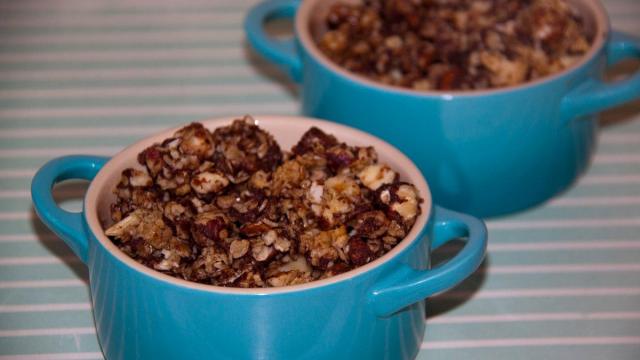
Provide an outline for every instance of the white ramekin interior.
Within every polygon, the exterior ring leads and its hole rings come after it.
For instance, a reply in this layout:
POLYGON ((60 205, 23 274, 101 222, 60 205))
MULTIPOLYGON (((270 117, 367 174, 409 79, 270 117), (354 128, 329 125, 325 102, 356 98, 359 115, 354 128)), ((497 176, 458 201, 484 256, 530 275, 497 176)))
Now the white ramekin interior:
POLYGON ((509 91, 531 87, 559 78, 577 69, 586 63, 600 51, 608 38, 609 26, 609 21, 606 11, 599 0, 567 0, 571 7, 581 15, 592 38, 592 45, 588 53, 584 55, 582 59, 563 71, 522 84, 492 89, 474 90, 430 91, 416 90, 384 84, 370 79, 362 75, 351 72, 334 63, 317 47, 314 38, 317 34, 321 34, 326 30, 323 21, 332 4, 338 2, 361 3, 361 0, 303 0, 296 14, 294 25, 296 35, 308 54, 326 68, 351 80, 367 86, 379 88, 396 93, 417 96, 441 96, 448 97, 452 95, 459 96, 476 96, 509 91))
MULTIPOLYGON (((424 201, 421 206, 422 212, 411 231, 403 241, 382 257, 364 266, 330 278, 299 285, 274 288, 263 288, 245 289, 221 287, 191 282, 173 277, 151 269, 135 261, 114 245, 104 233, 103 227, 109 226, 112 222, 110 218, 110 205, 116 199, 113 190, 120 179, 121 171, 129 167, 142 167, 137 161, 137 155, 146 148, 171 136, 179 127, 164 131, 133 144, 114 156, 102 169, 91 183, 85 197, 85 217, 90 229, 99 242, 98 246, 102 246, 123 264, 147 276, 180 286, 204 291, 253 295, 291 292, 314 288, 353 278, 366 272, 390 260, 402 252, 416 240, 424 234, 431 209, 431 195, 426 181, 416 166, 401 152, 381 139, 352 128, 330 122, 309 118, 290 116, 253 116, 258 125, 272 134, 278 142, 283 150, 288 150, 293 146, 305 131, 314 126, 336 136, 339 140, 351 145, 372 146, 376 149, 380 161, 389 165, 399 173, 401 180, 413 183, 419 191, 424 201)), ((239 116, 200 121, 205 127, 212 129, 229 124, 234 119, 243 117, 239 116)))

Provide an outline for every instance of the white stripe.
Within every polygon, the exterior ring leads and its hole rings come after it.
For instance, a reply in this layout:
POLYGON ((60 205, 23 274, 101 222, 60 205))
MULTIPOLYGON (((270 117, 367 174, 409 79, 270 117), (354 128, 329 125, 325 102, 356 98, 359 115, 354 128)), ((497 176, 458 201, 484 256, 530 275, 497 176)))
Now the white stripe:
POLYGON ((509 338, 491 339, 469 340, 427 341, 421 344, 421 349, 451 349, 474 348, 514 347, 543 346, 566 346, 589 345, 636 345, 640 344, 640 337, 628 336, 621 336, 619 337, 564 337, 542 338, 509 338))
MULTIPOLYGON (((69 188, 67 189, 57 189, 53 191, 54 197, 75 198, 81 198, 85 193, 87 189, 81 188, 69 188)), ((30 190, 0 190, 0 199, 5 198, 31 198, 30 190)))
POLYGON ((11 281, 0 281, 0 289, 34 288, 38 289, 41 288, 47 288, 70 287, 85 287, 88 285, 84 281, 77 279, 58 279, 54 280, 33 280, 11 281))
POLYGON ((107 98, 125 97, 129 98, 146 97, 175 96, 204 96, 227 95, 258 95, 277 94, 282 91, 276 83, 264 83, 262 84, 227 84, 205 85, 193 85, 183 86, 179 85, 159 86, 119 87, 75 88, 42 89, 16 90, 0 90, 0 100, 21 99, 70 99, 107 98))
POLYGON ((640 263, 592 263, 588 264, 546 264, 542 265, 538 264, 534 265, 491 265, 486 271, 491 274, 538 274, 561 273, 588 273, 611 272, 636 272, 640 271, 640 263))
POLYGON ((605 297, 612 296, 636 296, 640 295, 640 287, 633 287, 623 288, 553 288, 521 289, 491 290, 469 291, 448 291, 436 296, 439 298, 446 299, 465 299, 471 297, 475 299, 500 299, 523 298, 537 298, 572 297, 601 296, 605 297))
MULTIPOLYGON (((153 125, 151 126, 134 126, 96 127, 69 127, 37 128, 7 129, 0 133, 0 138, 14 139, 33 138, 103 138, 107 136, 144 135, 149 135, 169 127, 169 126, 161 126, 153 125)), ((36 170, 16 170, 16 174, 24 174, 23 176, 33 175, 36 170)), ((3 176, 5 171, 0 170, 0 176, 3 176)))
POLYGON ((594 164, 636 164, 640 163, 640 154, 636 153, 618 153, 614 154, 597 154, 594 158, 594 164))
MULTIPOLYGON (((95 147, 91 146, 89 147, 80 147, 58 148, 35 148, 13 149, 0 149, 0 158, 18 158, 41 157, 48 157, 61 156, 73 154, 86 153, 98 155, 112 155, 124 148, 121 146, 113 146, 95 147)), ((0 214, 0 219, 2 218, 2 214, 0 214)))
POLYGON ((16 178, 31 177, 35 174, 36 170, 34 169, 0 169, 0 178, 16 178))
POLYGON ((31 257, 22 257, 0 258, 0 266, 34 265, 55 264, 72 263, 77 263, 81 260, 74 256, 57 257, 55 256, 33 256, 31 257))
MULTIPOLYGON (((101 10, 97 14, 89 13, 85 15, 91 18, 101 14, 107 10, 114 10, 127 11, 151 9, 157 8, 164 11, 173 10, 174 12, 187 11, 194 11, 189 8, 185 8, 185 2, 178 0, 111 0, 106 4, 102 2, 95 2, 80 0, 66 0, 63 2, 56 1, 52 2, 28 1, 6 1, 0 2, 0 9, 13 10, 36 10, 41 11, 48 10, 55 14, 59 11, 95 10, 101 10)), ((255 3, 255 0, 217 0, 213 2, 209 0, 190 0, 188 4, 192 6, 203 6, 205 7, 196 9, 201 12, 214 11, 219 7, 227 7, 233 5, 242 5, 238 8, 243 9, 255 3)))
POLYGON ((132 61, 147 61, 151 63, 158 61, 183 61, 190 60, 195 61, 224 60, 231 60, 244 61, 245 57, 245 50, 240 46, 232 46, 230 47, 221 47, 201 49, 193 48, 187 50, 183 49, 168 49, 102 50, 59 51, 19 52, 9 52, 5 51, 0 53, 0 64, 18 64, 26 62, 48 63, 65 62, 97 62, 124 63, 132 61))
POLYGON ((524 251, 547 251, 570 250, 592 250, 615 249, 640 249, 640 240, 615 240, 603 239, 605 240, 581 241, 570 241, 564 242, 560 241, 546 242, 516 243, 501 244, 493 242, 489 242, 488 247, 488 252, 501 252, 524 251))
POLYGON ((26 190, 0 190, 0 199, 17 198, 26 198, 30 197, 30 191, 26 190))
POLYGON ((552 313, 502 314, 480 315, 436 316, 427 320, 427 324, 460 324, 510 322, 530 322, 553 321, 563 321, 582 320, 586 321, 593 320, 636 320, 640 319, 640 312, 599 312, 589 313, 567 312, 552 313))
MULTIPOLYGON (((104 359, 102 353, 98 352, 76 352, 74 353, 51 353, 37 354, 15 355, 4 355, 0 356, 0 360, 91 360, 104 359)), ((72 333, 69 335, 73 335, 76 333, 72 333)), ((41 335, 45 336, 48 334, 43 334, 41 335)))
MULTIPOLYGON (((7 46, 16 45, 84 45, 88 46, 95 45, 153 44, 181 43, 197 41, 204 43, 210 43, 212 47, 217 47, 215 42, 224 41, 231 41, 240 43, 244 36, 244 32, 241 27, 228 29, 214 29, 200 30, 180 29, 147 31, 143 32, 137 31, 97 32, 69 32, 61 33, 51 32, 34 35, 28 34, 6 34, 2 37, 3 45, 7 46)), ((13 50, 10 52, 21 53, 21 50, 13 50)), ((41 54, 49 51, 39 49, 41 54)))
POLYGON ((0 24, 0 28, 7 28, 11 29, 52 27, 56 29, 62 29, 82 27, 82 30, 107 27, 118 28, 132 25, 142 27, 178 25, 183 26, 187 24, 192 25, 207 25, 211 26, 228 25, 240 25, 244 17, 244 12, 238 11, 236 12, 212 13, 177 13, 173 12, 163 13, 147 12, 143 14, 137 13, 119 13, 103 12, 98 16, 78 16, 74 14, 62 13, 50 14, 50 16, 25 16, 5 17, 0 24))
POLYGON ((224 104, 202 106, 192 105, 184 105, 164 106, 160 105, 150 106, 118 107, 78 107, 56 108, 33 108, 11 109, 0 109, 0 117, 25 120, 36 119, 48 119, 52 117, 76 118, 102 117, 107 116, 111 117, 156 116, 179 116, 186 120, 194 116, 207 117, 222 113, 240 116, 249 113, 259 112, 264 113, 293 113, 299 105, 292 101, 286 101, 261 103, 257 102, 228 103, 224 104))
MULTIPOLYGON (((602 1, 607 11, 613 20, 615 25, 617 23, 615 20, 617 15, 623 15, 636 14, 640 15, 639 9, 636 2, 630 1, 628 2, 624 1, 620 2, 610 1, 602 1)), ((633 18, 637 19, 637 16, 633 18)))
MULTIPOLYGON (((86 192, 86 188, 69 188, 67 189, 56 189, 53 191, 54 197, 59 198, 64 198, 68 200, 71 198, 82 198, 86 192)), ((0 198, 31 198, 30 190, 0 190, 0 198)))
POLYGON ((91 305, 88 303, 52 303, 48 304, 32 304, 10 305, 0 305, 0 313, 9 313, 32 312, 48 312, 71 311, 91 310, 91 305))
POLYGON ((582 228, 620 227, 636 227, 640 226, 640 218, 620 218, 604 219, 600 218, 586 219, 567 219, 516 221, 488 221, 487 226, 490 231, 505 230, 534 229, 559 229, 582 228))
POLYGON ((622 184, 640 184, 640 174, 627 174, 625 175, 588 175, 581 179, 578 184, 581 186, 584 185, 599 185, 622 184))
MULTIPOLYGON (((21 211, 17 212, 0 212, 0 221, 13 220, 21 220, 28 219, 32 218, 31 213, 32 212, 24 211, 21 211)), ((1 154, 1 150, 0 153, 1 154)))
POLYGON ((34 234, 28 233, 30 234, 4 234, 0 235, 0 242, 21 242, 30 241, 28 242, 35 241, 55 241, 60 239, 56 235, 48 233, 40 234, 34 234))
POLYGON ((572 198, 570 197, 558 198, 549 202, 547 205, 557 207, 587 207, 610 206, 632 205, 636 205, 640 204, 640 196, 586 196, 582 197, 576 197, 572 198))
MULTIPOLYGON (((91 327, 79 327, 75 328, 50 328, 28 329, 0 330, 0 337, 11 337, 34 336, 48 336, 71 335, 95 334, 95 328, 91 327)), ((4 359, 0 355, 0 360, 4 359)))
POLYGON ((230 64, 217 66, 164 66, 128 67, 112 69, 108 68, 84 69, 59 69, 7 70, 0 70, 0 80, 7 81, 26 81, 30 80, 53 81, 101 80, 105 81, 122 80, 183 80, 209 78, 214 79, 218 77, 228 77, 254 79, 265 72, 271 75, 280 74, 272 67, 262 67, 258 69, 244 65, 236 65, 230 64))
POLYGON ((599 140, 603 144, 640 144, 640 132, 615 133, 611 132, 603 132, 599 140))

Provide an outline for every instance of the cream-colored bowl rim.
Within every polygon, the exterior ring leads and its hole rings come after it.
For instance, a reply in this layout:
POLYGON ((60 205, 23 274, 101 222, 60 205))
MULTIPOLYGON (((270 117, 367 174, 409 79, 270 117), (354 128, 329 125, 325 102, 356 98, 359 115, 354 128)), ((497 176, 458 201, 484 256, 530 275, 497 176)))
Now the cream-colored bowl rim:
MULTIPOLYGON (((368 264, 342 274, 325 279, 299 285, 271 288, 252 288, 248 289, 223 287, 197 283, 184 280, 167 275, 142 265, 123 252, 105 235, 98 212, 100 199, 113 191, 111 187, 107 188, 107 182, 113 181, 113 176, 119 177, 122 170, 132 164, 138 153, 154 143, 160 142, 169 137, 178 129, 184 125, 163 131, 139 141, 121 151, 110 159, 91 182, 84 200, 84 215, 90 230, 99 243, 94 246, 102 246, 122 264, 150 278, 180 287, 209 292, 244 295, 262 295, 287 293, 313 289, 353 279, 389 261, 397 256, 425 234, 432 204, 431 195, 426 181, 414 163, 393 146, 378 138, 350 127, 322 120, 293 116, 258 115, 253 118, 270 133, 274 127, 288 128, 297 127, 306 129, 315 126, 349 144, 365 144, 373 146, 378 153, 381 160, 392 159, 390 166, 404 174, 403 180, 414 183, 424 201, 421 206, 422 212, 409 234, 388 253, 368 264)), ((210 129, 229 124, 233 120, 242 116, 212 119, 200 121, 206 127, 210 129)), ((278 135, 274 134, 276 141, 281 142, 278 135)))
POLYGON ((599 0, 569 0, 569 2, 580 7, 592 17, 595 23, 595 28, 593 32, 593 42, 591 48, 581 59, 571 66, 554 74, 520 84, 492 89, 436 91, 415 90, 398 86, 387 85, 364 76, 347 70, 331 61, 316 45, 310 30, 310 18, 318 13, 314 11, 317 4, 328 0, 303 0, 297 10, 294 22, 295 33, 302 46, 309 54, 323 66, 331 71, 360 84, 399 94, 415 96, 430 97, 438 96, 448 100, 456 96, 478 96, 503 93, 516 90, 522 90, 540 85, 544 83, 553 81, 575 71, 587 63, 600 52, 608 38, 610 24, 607 12, 599 0))

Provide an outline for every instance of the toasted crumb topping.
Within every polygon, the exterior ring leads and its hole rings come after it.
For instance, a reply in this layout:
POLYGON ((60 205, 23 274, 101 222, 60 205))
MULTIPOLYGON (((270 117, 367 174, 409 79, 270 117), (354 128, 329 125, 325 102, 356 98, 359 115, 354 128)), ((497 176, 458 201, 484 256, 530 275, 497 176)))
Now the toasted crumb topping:
POLYGON ((272 136, 257 126, 249 116, 211 131, 197 122, 182 128, 171 137, 144 150, 138 157, 139 167, 125 169, 114 192, 117 200, 111 205, 112 224, 104 233, 121 249, 135 260, 158 271, 190 281, 227 287, 268 287, 300 284, 340 274, 375 260, 390 250, 407 235, 420 212, 421 199, 414 185, 401 181, 396 172, 387 165, 379 163, 374 148, 350 146, 316 128, 309 129, 289 152, 282 151, 272 136))

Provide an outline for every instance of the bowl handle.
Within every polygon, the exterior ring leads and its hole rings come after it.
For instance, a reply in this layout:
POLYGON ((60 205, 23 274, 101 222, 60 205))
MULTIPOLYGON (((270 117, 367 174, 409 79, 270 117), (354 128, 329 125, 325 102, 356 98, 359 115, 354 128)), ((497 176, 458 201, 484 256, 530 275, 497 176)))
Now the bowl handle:
POLYGON ((39 169, 32 180, 31 189, 31 196, 36 212, 45 225, 63 240, 85 264, 87 260, 88 246, 87 237, 83 229, 82 218, 82 213, 75 213, 64 210, 57 205, 52 194, 53 186, 62 181, 70 179, 81 179, 92 180, 107 161, 106 157, 78 155, 72 155, 51 160, 39 169))
MULTIPOLYGON (((561 104, 561 110, 562 118, 567 121, 610 108, 638 98, 640 98, 640 72, 638 72, 626 79, 609 83, 594 79, 590 79, 582 83, 563 98, 561 104)), ((608 44, 607 51, 607 57, 608 66, 611 66, 623 60, 631 58, 640 59, 640 38, 619 32, 614 31, 608 44)))
POLYGON ((277 65, 283 70, 289 74, 294 81, 299 82, 301 77, 301 59, 296 49, 295 38, 280 40, 272 38, 265 33, 264 28, 265 22, 280 18, 293 18, 299 5, 299 0, 271 0, 260 3, 252 8, 249 12, 245 20, 244 26, 249 42, 254 49, 264 57, 277 65))
POLYGON ((454 257, 438 267, 427 270, 416 270, 404 264, 376 286, 378 287, 370 293, 369 299, 373 304, 376 315, 383 317, 392 314, 405 307, 441 291, 448 290, 468 277, 478 268, 484 257, 487 244, 487 232, 485 224, 477 218, 442 208, 434 205, 433 230, 430 252, 448 242, 461 237, 468 236, 468 239, 463 249, 454 257))

